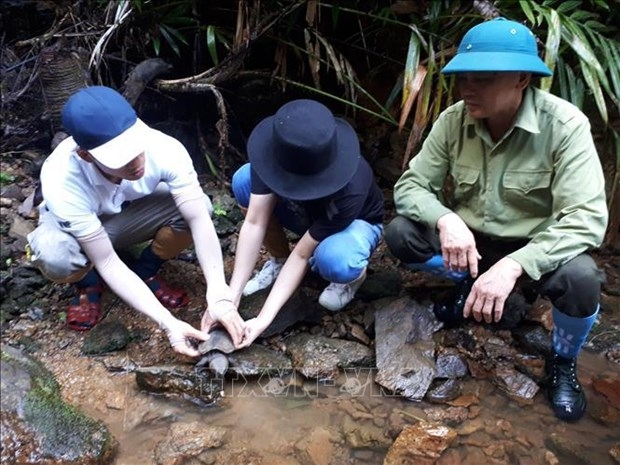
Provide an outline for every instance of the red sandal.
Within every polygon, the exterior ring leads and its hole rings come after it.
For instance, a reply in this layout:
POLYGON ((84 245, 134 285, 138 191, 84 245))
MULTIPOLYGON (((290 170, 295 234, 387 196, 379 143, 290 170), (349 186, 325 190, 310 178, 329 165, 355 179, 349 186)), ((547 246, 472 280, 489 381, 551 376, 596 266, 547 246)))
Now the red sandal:
POLYGON ((170 309, 177 309, 186 306, 189 302, 189 298, 183 289, 173 289, 159 276, 156 275, 145 280, 147 284, 151 289, 158 300, 166 307, 170 309))
POLYGON ((102 293, 102 285, 93 286, 79 289, 78 303, 70 305, 67 310, 66 319, 66 323, 69 328, 76 331, 87 331, 93 328, 101 319, 101 301, 91 302, 88 297, 89 293, 102 293))

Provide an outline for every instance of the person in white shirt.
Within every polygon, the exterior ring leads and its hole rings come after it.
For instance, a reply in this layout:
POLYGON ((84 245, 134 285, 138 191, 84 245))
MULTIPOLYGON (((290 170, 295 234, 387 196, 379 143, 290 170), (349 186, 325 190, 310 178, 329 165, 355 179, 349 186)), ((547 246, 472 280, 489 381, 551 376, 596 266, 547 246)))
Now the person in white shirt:
POLYGON ((45 161, 41 173, 43 201, 40 207, 39 225, 28 237, 32 260, 47 277, 56 282, 75 284, 75 296, 67 311, 67 325, 74 330, 89 330, 101 320, 101 295, 104 283, 128 304, 156 321, 165 330, 174 351, 196 357, 195 341, 208 339, 207 334, 174 317, 167 308, 180 308, 189 302, 184 291, 171 288, 157 273, 164 261, 174 257, 193 242, 198 259, 207 283, 206 302, 212 315, 233 334, 241 332, 239 319, 226 319, 234 307, 230 289, 225 280, 221 248, 211 220, 211 203, 201 188, 189 154, 179 141, 151 128, 141 121, 125 98, 109 87, 91 86, 80 90, 69 98, 62 110, 63 126, 71 137, 64 140, 45 161), (150 240, 149 244, 134 262, 126 264, 120 259, 117 250, 150 240))

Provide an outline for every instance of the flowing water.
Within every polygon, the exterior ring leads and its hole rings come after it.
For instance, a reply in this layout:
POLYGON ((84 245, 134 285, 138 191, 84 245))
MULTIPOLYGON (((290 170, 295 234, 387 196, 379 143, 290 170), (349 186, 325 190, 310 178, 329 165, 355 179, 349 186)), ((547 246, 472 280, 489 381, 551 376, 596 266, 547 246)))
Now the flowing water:
POLYGON ((542 389, 536 396, 532 405, 522 405, 508 398, 488 382, 470 379, 463 381, 464 407, 412 402, 382 391, 372 380, 372 372, 363 370, 347 372, 334 382, 322 383, 277 376, 256 381, 228 380, 222 384, 224 395, 215 405, 204 407, 179 399, 163 398, 138 391, 132 373, 114 374, 114 389, 121 394, 105 408, 83 401, 81 407, 89 414, 105 422, 120 444, 116 465, 154 464, 157 445, 164 441, 172 424, 197 422, 226 427, 229 431, 224 445, 218 452, 229 451, 231 455, 244 453, 254 459, 225 459, 223 454, 216 462, 193 462, 198 463, 218 463, 306 464, 298 457, 305 441, 317 431, 327 431, 329 439, 317 445, 329 454, 329 464, 382 464, 391 440, 386 435, 420 419, 444 415, 441 423, 453 426, 459 434, 452 446, 437 463, 462 464, 552 464, 571 465, 586 464, 609 465, 617 464, 608 451, 620 443, 619 406, 609 406, 611 401, 593 390, 592 380, 602 378, 620 381, 620 367, 595 354, 583 351, 578 368, 590 402, 588 415, 577 424, 566 424, 555 419, 547 406, 542 389), (371 438, 365 448, 352 447, 352 437, 371 438), (376 443, 379 436, 384 436, 384 445, 376 443))

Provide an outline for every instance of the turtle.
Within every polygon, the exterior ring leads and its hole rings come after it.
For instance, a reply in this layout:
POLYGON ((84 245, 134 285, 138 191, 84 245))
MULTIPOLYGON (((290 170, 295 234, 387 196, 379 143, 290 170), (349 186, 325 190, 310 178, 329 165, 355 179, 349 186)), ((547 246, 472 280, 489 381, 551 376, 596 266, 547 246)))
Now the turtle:
POLYGON ((227 355, 235 350, 233 343, 227 331, 223 329, 214 329, 209 334, 209 339, 200 343, 197 350, 202 354, 201 360, 195 365, 198 367, 203 367, 207 365, 217 376, 223 377, 227 371, 229 366, 229 361, 227 355))

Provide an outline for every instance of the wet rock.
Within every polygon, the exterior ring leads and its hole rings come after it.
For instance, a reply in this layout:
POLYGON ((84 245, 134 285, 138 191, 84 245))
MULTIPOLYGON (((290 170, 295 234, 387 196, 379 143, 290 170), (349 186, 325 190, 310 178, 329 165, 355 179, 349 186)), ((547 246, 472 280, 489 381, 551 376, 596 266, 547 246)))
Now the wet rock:
POLYGON ((213 224, 216 231, 218 237, 223 237, 231 234, 237 231, 237 225, 233 222, 226 216, 214 214, 213 217, 213 224))
POLYGON ((569 462, 566 463, 578 463, 581 465, 594 465, 598 464, 596 456, 590 453, 587 444, 577 442, 573 438, 569 438, 560 433, 552 433, 547 440, 547 447, 555 451, 560 458, 565 457, 569 462))
POLYGON ((588 397, 588 414, 596 421, 609 427, 617 428, 620 424, 620 411, 615 407, 619 404, 611 404, 605 397, 598 395, 594 395, 588 397))
POLYGON ((382 270, 375 273, 369 273, 367 279, 356 293, 356 297, 364 301, 372 301, 387 297, 394 297, 399 295, 402 288, 402 281, 400 273, 394 270, 382 270))
POLYGON ((463 358, 460 354, 451 352, 445 352, 438 355, 435 362, 436 366, 436 378, 460 378, 466 376, 468 373, 468 368, 463 358))
POLYGON ((139 367, 134 370, 136 382, 139 388, 151 393, 160 394, 167 396, 177 397, 188 400, 199 405, 208 405, 213 403, 222 396, 222 388, 221 379, 212 378, 202 372, 183 366, 152 366, 150 367, 139 367))
POLYGON ((342 423, 342 432, 348 445, 354 449, 387 450, 392 441, 384 434, 383 429, 376 426, 371 421, 359 421, 353 420, 350 416, 346 415, 342 423))
POLYGON ((539 354, 546 357, 552 354, 553 348, 551 334, 541 326, 536 325, 534 326, 529 325, 527 326, 521 326, 513 331, 513 336, 521 348, 522 348, 531 354, 539 354))
POLYGON ((605 396, 611 405, 620 406, 620 379, 616 379, 601 377, 597 377, 592 380, 592 386, 596 392, 605 396))
POLYGON ((256 376, 276 374, 280 375, 289 373, 294 369, 290 358, 281 352, 253 343, 250 347, 236 351, 228 355, 228 359, 230 363, 229 371, 240 376, 256 376))
POLYGON ((228 432, 227 428, 206 424, 202 420, 189 423, 173 423, 171 426, 167 436, 163 441, 159 442, 155 450, 155 463, 158 465, 179 465, 187 463, 206 463, 201 459, 205 458, 208 463, 216 463, 208 461, 208 450, 218 448, 223 445, 228 432))
POLYGON ((418 400, 422 399, 436 374, 434 355, 435 344, 432 339, 432 334, 443 326, 435 317, 430 306, 423 306, 410 298, 403 298, 393 302, 386 307, 377 310, 375 314, 376 352, 378 372, 375 381, 393 392, 412 400, 418 400))
POLYGON ((424 413, 429 421, 443 423, 453 426, 461 423, 469 418, 469 412, 467 408, 459 406, 452 406, 447 408, 443 407, 433 407, 424 409, 424 413))
POLYGON ((24 219, 19 216, 14 216, 11 226, 8 233, 10 237, 14 238, 16 241, 15 248, 22 251, 24 250, 27 243, 27 235, 35 229, 35 225, 33 221, 24 219))
POLYGON ((20 202, 24 200, 25 196, 23 191, 21 187, 16 184, 10 184, 0 189, 0 197, 7 199, 11 199, 20 202))
MULTIPOLYGON (((271 462, 265 462, 261 456, 255 451, 244 448, 227 450, 225 447, 203 455, 198 462, 190 462, 188 465, 217 465, 258 465, 267 464, 271 465, 271 462)), ((278 462, 273 463, 273 465, 295 465, 296 462, 283 461, 281 464, 278 462)))
POLYGON ((365 345, 370 345, 371 341, 370 337, 366 333, 361 325, 353 323, 350 327, 348 334, 349 337, 356 341, 361 343, 365 345))
POLYGON ((371 349, 361 344, 351 341, 329 338, 321 336, 315 336, 305 333, 301 333, 292 337, 288 343, 287 351, 291 357, 295 369, 308 378, 316 378, 324 380, 335 379, 340 368, 363 367, 372 368, 374 364, 374 359, 371 349))
POLYGON ((497 361, 498 360, 507 360, 509 361, 513 359, 516 353, 516 352, 512 347, 499 337, 492 336, 480 340, 484 341, 482 344, 484 352, 486 353, 487 357, 497 361))
POLYGON ((541 382, 546 378, 545 365, 545 359, 541 356, 537 356, 525 354, 517 354, 513 360, 515 368, 520 372, 523 373, 537 382, 541 382))
POLYGON ((475 432, 484 430, 485 426, 484 420, 478 418, 466 422, 459 427, 457 431, 459 435, 466 436, 475 433, 475 432))
POLYGON ((433 465, 445 449, 446 450, 453 442, 457 436, 456 431, 442 424, 421 422, 415 425, 410 425, 405 427, 389 450, 384 461, 384 465, 401 465, 409 463, 423 465, 433 465))
POLYGON ((512 368, 508 367, 498 366, 494 372, 493 381, 495 385, 513 399, 526 403, 532 403, 534 397, 539 389, 538 384, 528 377, 512 368))
POLYGON ((552 309, 552 305, 549 301, 545 300, 538 300, 536 304, 532 306, 526 318, 526 320, 534 322, 539 324, 543 326, 543 328, 550 332, 552 331, 554 326, 553 322, 552 309))
MULTIPOLYGON (((310 321, 319 322, 324 310, 318 303, 318 293, 308 288, 299 288, 284 305, 278 313, 272 322, 261 335, 262 338, 268 338, 273 335, 281 333, 295 324, 302 321, 310 321)), ((238 311, 245 321, 258 315, 266 299, 269 289, 262 291, 243 298, 238 311)))
POLYGON ((9 282, 7 286, 8 291, 6 296, 6 300, 11 301, 13 305, 26 308, 36 299, 36 291, 45 286, 49 282, 40 273, 36 268, 29 266, 20 266, 12 269, 12 271, 9 282))
POLYGON ((426 399, 431 402, 436 403, 446 403, 458 397, 461 391, 461 385, 459 381, 455 379, 445 379, 447 380, 435 381, 426 394, 426 399))
POLYGON ((472 393, 468 393, 461 396, 449 402, 450 405, 460 407, 470 407, 479 404, 480 398, 476 395, 472 393))
POLYGON ((544 455, 545 463, 545 464, 550 465, 560 465, 559 461, 553 452, 547 450, 544 455))
POLYGON ((95 326, 92 330, 89 331, 84 340, 81 350, 82 354, 87 355, 99 355, 124 349, 130 341, 131 337, 127 328, 118 320, 104 321, 95 326))
POLYGON ((295 444, 295 448, 300 461, 302 465, 329 465, 334 462, 335 447, 331 440, 334 435, 328 430, 322 427, 317 427, 308 435, 307 435, 295 444))
POLYGON ((0 400, 1 411, 2 447, 0 451, 0 462, 5 463, 38 463, 47 464, 56 463, 85 465, 90 464, 111 463, 117 448, 117 443, 103 423, 93 420, 74 407, 64 402, 60 392, 60 387, 53 375, 41 363, 12 347, 3 345, 1 349, 0 368, 1 389, 2 393, 0 400))

